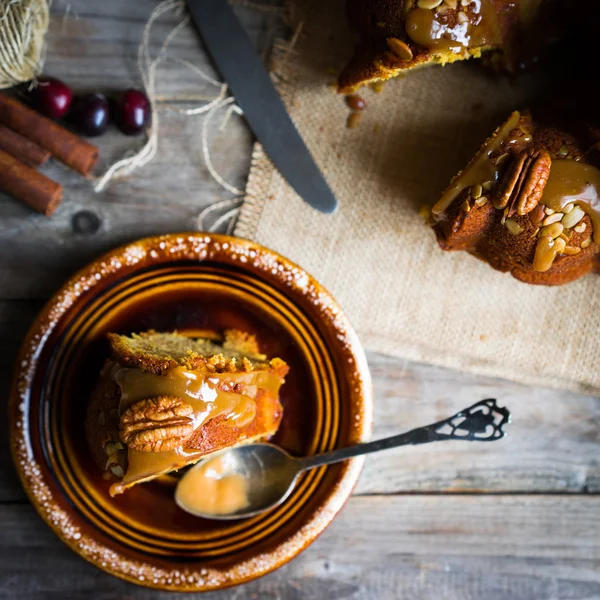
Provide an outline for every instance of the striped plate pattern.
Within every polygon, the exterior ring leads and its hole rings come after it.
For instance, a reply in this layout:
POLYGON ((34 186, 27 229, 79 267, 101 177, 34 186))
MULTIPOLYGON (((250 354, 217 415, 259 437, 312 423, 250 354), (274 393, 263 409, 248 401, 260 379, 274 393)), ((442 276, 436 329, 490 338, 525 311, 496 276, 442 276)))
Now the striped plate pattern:
POLYGON ((15 374, 10 405, 11 443, 13 454, 23 484, 36 509, 60 537, 86 559, 114 575, 153 588, 193 591, 218 589, 253 579, 284 564, 309 544, 327 526, 349 496, 362 466, 361 459, 306 473, 284 504, 260 516, 240 521, 214 522, 196 518, 180 510, 172 500, 177 473, 137 486, 115 498, 108 496, 108 485, 89 455, 83 427, 88 399, 107 354, 105 334, 111 331, 128 333, 152 329, 197 334, 202 331, 234 327, 256 334, 265 353, 285 359, 292 368, 281 393, 285 417, 274 441, 296 455, 313 454, 367 439, 372 419, 371 384, 364 354, 348 321, 329 294, 304 271, 278 254, 247 241, 223 236, 199 234, 176 234, 145 239, 108 253, 74 276, 47 304, 24 341, 15 374))

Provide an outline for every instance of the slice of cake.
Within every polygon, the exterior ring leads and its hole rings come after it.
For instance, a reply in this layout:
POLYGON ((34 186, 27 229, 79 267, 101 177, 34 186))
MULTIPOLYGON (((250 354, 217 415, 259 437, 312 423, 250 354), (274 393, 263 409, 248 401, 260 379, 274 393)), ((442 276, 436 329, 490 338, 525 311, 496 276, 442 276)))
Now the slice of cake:
POLYGON ((578 98, 553 106, 544 97, 542 106, 524 113, 514 112, 483 145, 464 170, 457 174, 431 212, 431 222, 440 246, 445 251, 464 250, 486 262, 495 269, 511 273, 513 277, 525 283, 545 285, 563 285, 593 272, 600 272, 600 125, 592 94, 587 102, 578 98))
POLYGON ((138 483, 150 480, 193 463, 219 450, 268 438, 277 431, 283 414, 278 394, 289 368, 280 358, 269 359, 259 351, 256 339, 252 336, 236 330, 228 330, 220 340, 202 338, 194 339, 175 333, 157 333, 152 331, 130 336, 108 334, 112 355, 103 368, 89 405, 86 423, 86 434, 95 463, 117 481, 111 487, 110 492, 113 496, 138 483))
POLYGON ((538 60, 540 51, 560 39, 594 9, 590 0, 582 0, 575 12, 567 0, 347 0, 347 13, 351 29, 357 34, 358 41, 352 58, 339 76, 338 89, 341 93, 352 93, 362 85, 382 82, 420 68, 436 64, 443 65, 472 58, 480 58, 486 54, 488 64, 495 70, 516 71, 538 60))

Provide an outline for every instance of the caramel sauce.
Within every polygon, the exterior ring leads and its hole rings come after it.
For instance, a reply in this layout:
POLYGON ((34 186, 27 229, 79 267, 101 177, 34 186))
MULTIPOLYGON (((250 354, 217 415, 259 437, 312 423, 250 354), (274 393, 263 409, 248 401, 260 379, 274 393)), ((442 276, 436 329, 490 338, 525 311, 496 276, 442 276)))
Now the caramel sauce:
POLYGON ((494 136, 487 140, 473 161, 452 183, 432 209, 432 214, 434 218, 443 214, 464 189, 488 181, 496 182, 499 170, 490 157, 500 149, 503 143, 510 145, 511 139, 511 134, 518 124, 520 119, 520 113, 515 111, 494 136))
POLYGON ((469 48, 477 47, 498 45, 502 43, 502 38, 495 8, 490 0, 477 0, 475 12, 477 16, 474 24, 471 28, 471 34, 469 48))
MULTIPOLYGON (((183 399, 191 405, 194 411, 193 423, 196 430, 209 420, 222 415, 228 417, 221 424, 231 427, 243 427, 252 422, 256 413, 256 398, 259 388, 276 397, 282 382, 279 377, 265 371, 226 373, 211 373, 203 369, 189 370, 182 366, 172 368, 159 375, 138 369, 127 368, 115 363, 111 367, 111 377, 119 385, 121 392, 119 414, 123 413, 128 407, 139 400, 161 396, 175 396, 183 399)), ((183 447, 163 452, 144 452, 128 448, 128 468, 121 482, 111 487, 111 494, 121 493, 126 486, 182 467, 200 458, 205 452, 183 447)))
POLYGON ((539 272, 547 272, 551 267, 558 252, 557 247, 557 241, 545 235, 539 239, 537 243, 534 257, 533 266, 534 269, 539 272))
POLYGON ((495 9, 489 0, 472 0, 471 4, 473 11, 468 21, 458 21, 452 26, 441 22, 436 12, 428 9, 416 8, 409 13, 406 19, 406 32, 412 41, 432 51, 437 51, 459 53, 466 48, 470 48, 497 44, 500 42, 495 9))
POLYGON ((565 159, 552 161, 550 172, 540 203, 556 211, 562 211, 569 203, 574 203, 582 209, 591 219, 593 226, 593 241, 600 244, 600 170, 591 165, 565 159))
POLYGON ((226 467, 221 456, 216 456, 205 463, 191 470, 182 478, 177 487, 176 496, 176 502, 183 509, 193 514, 231 514, 249 506, 248 489, 248 481, 240 474, 224 474, 226 467))
POLYGON ((468 27, 468 23, 460 24, 457 27, 451 28, 436 19, 435 14, 432 10, 417 8, 410 12, 406 20, 406 31, 411 40, 417 44, 431 50, 449 51, 459 53, 468 43, 467 33, 468 27))
POLYGON ((261 379, 268 379, 269 375, 264 373, 210 373, 203 369, 189 370, 182 366, 172 368, 159 375, 138 369, 133 369, 115 365, 110 374, 121 390, 119 410, 120 415, 132 404, 142 399, 160 396, 175 396, 183 399, 191 405, 194 410, 194 428, 200 427, 205 421, 226 413, 228 426, 243 427, 253 420, 255 413, 254 399, 261 379), (241 384, 242 393, 234 393, 233 389, 236 384, 241 384))
POLYGON ((128 466, 127 471, 121 481, 111 486, 111 496, 124 492, 127 486, 137 482, 141 482, 183 467, 190 463, 200 459, 206 452, 198 451, 191 451, 187 452, 181 447, 173 450, 162 452, 144 452, 128 448, 128 466))

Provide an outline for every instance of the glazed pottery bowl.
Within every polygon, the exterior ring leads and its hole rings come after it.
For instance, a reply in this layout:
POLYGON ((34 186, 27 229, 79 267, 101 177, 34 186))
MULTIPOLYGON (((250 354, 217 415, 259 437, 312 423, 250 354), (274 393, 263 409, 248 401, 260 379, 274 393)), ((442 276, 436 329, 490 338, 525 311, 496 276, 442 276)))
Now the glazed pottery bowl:
POLYGON ((11 447, 19 475, 35 508, 60 538, 84 558, 117 577, 155 588, 185 591, 212 590, 248 581, 283 565, 309 545, 333 519, 351 493, 362 466, 361 458, 306 473, 285 503, 258 517, 230 522, 205 521, 183 512, 172 500, 177 474, 135 487, 119 497, 109 498, 109 484, 91 459, 83 429, 88 399, 107 354, 106 332, 132 333, 151 329, 162 331, 176 330, 193 335, 194 331, 236 328, 256 334, 265 353, 282 357, 292 367, 281 393, 285 417, 274 441, 296 455, 314 454, 368 439, 372 417, 371 386, 367 363, 356 335, 332 297, 302 269, 275 253, 249 241, 223 236, 194 233, 148 238, 108 253, 75 275, 47 304, 27 335, 18 358, 10 403, 11 447))

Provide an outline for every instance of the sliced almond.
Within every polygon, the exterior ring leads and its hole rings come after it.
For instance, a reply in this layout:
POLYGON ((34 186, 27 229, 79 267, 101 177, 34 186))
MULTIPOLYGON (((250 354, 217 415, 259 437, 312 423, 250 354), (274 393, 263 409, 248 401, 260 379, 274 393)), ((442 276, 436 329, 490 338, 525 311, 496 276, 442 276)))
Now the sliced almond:
POLYGON ((566 247, 566 242, 562 238, 558 238, 554 240, 556 253, 559 254, 563 252, 566 247))
POLYGON ((568 245, 563 249, 562 254, 569 255, 575 255, 581 252, 581 248, 574 246, 570 246, 568 245))
POLYGON ((119 465, 111 467, 111 471, 115 476, 119 478, 123 478, 124 474, 124 472, 123 468, 119 465))
POLYGON ((488 198, 486 196, 482 196, 475 200, 475 205, 477 205, 479 207, 483 206, 488 202, 488 198))
POLYGON ((547 215, 551 215, 555 213, 556 211, 547 206, 545 208, 545 212, 547 215))
POLYGON ((482 196, 483 190, 483 189, 481 185, 477 184, 471 188, 471 195, 473 199, 477 199, 482 196))
POLYGON ((119 459, 117 455, 114 455, 109 457, 105 465, 105 470, 109 469, 110 466, 118 463, 119 459))
POLYGON ((395 37, 391 37, 386 39, 386 42, 389 50, 396 56, 402 60, 411 60, 413 57, 413 53, 410 47, 403 41, 395 37))
POLYGON ((516 236, 521 234, 524 230, 524 228, 516 221, 512 219, 508 219, 505 221, 505 225, 508 230, 511 234, 516 236))
POLYGON ((547 216, 542 222, 542 226, 545 226, 550 225, 554 223, 560 222, 563 218, 563 213, 559 212, 547 216))
POLYGON ((549 237, 543 236, 537 242, 533 264, 534 269, 539 272, 546 272, 551 268, 556 255, 555 241, 549 237))
POLYGON ((461 206, 462 210, 467 213, 471 210, 471 208, 468 200, 465 200, 461 206))
POLYGON ((357 112, 351 112, 347 120, 347 128, 352 129, 356 128, 359 124, 362 116, 361 112, 355 111, 357 112))
POLYGON ((573 230, 578 233, 582 233, 586 230, 587 226, 585 222, 582 222, 573 228, 573 230))
POLYGON ((570 213, 573 209, 575 206, 575 204, 574 203, 570 203, 568 204, 562 208, 562 212, 566 214, 570 213))
POLYGON ((566 214, 562 220, 563 225, 567 228, 571 228, 578 224, 584 217, 586 213, 582 209, 576 206, 567 214, 566 214))
POLYGON ((441 5, 443 0, 417 0, 417 5, 419 8, 426 9, 433 9, 440 5, 440 3, 441 5))
POLYGON ((593 238, 589 237, 581 243, 581 248, 584 249, 585 249, 591 245, 592 239, 593 238))
POLYGON ((105 452, 108 457, 110 457, 114 456, 117 452, 117 449, 114 442, 110 442, 106 444, 105 448, 105 452))
POLYGON ((562 233, 564 229, 563 224, 556 222, 542 228, 539 236, 546 236, 552 239, 558 238, 562 233))

